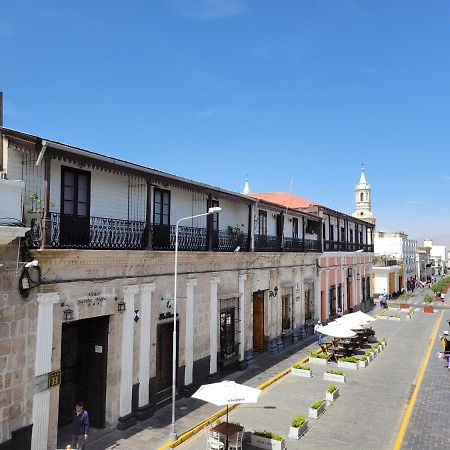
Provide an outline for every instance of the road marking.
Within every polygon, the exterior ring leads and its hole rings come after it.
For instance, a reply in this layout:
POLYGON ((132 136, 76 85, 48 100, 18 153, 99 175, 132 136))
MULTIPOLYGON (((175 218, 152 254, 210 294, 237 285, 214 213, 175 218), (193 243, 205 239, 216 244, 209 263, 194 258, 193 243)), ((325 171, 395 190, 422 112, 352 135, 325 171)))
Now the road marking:
POLYGON ((422 383, 429 360, 435 341, 438 330, 443 317, 444 311, 442 311, 439 317, 436 321, 431 334, 429 340, 428 348, 425 356, 420 366, 418 374, 415 381, 413 383, 415 387, 410 400, 407 408, 394 446, 394 450, 400 450, 403 442, 404 437, 417 397, 419 391, 422 383))

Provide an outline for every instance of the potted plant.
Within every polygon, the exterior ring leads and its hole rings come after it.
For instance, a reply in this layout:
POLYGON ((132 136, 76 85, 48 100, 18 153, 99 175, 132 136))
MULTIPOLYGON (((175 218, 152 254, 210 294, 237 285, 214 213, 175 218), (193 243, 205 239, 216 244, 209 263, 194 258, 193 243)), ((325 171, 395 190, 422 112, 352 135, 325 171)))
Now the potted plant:
POLYGON ((433 298, 431 295, 428 294, 424 296, 424 301, 429 304, 424 306, 423 311, 425 313, 433 313, 434 311, 433 307, 431 305, 433 298))
POLYGON ((228 225, 226 231, 228 236, 231 242, 232 241, 233 242, 233 246, 241 246, 243 243, 244 238, 244 234, 241 230, 241 227, 244 228, 244 224, 234 226, 228 225))
POLYGON ((311 404, 309 410, 309 417, 311 418, 318 419, 323 413, 325 409, 325 402, 324 400, 320 400, 311 404))
POLYGON ((322 365, 328 365, 329 355, 319 351, 315 352, 313 350, 311 353, 310 351, 309 361, 310 363, 322 365))
POLYGON ((326 395, 325 400, 327 401, 334 402, 339 395, 339 390, 335 385, 331 384, 328 388, 326 392, 326 395))
POLYGON ((358 365, 360 366, 358 367, 363 367, 363 368, 368 366, 368 357, 365 355, 363 355, 359 360, 358 365))
POLYGON ((310 367, 308 366, 297 363, 291 369, 291 371, 292 375, 311 378, 312 376, 312 371, 310 367))
POLYGON ((303 415, 299 415, 298 417, 294 418, 291 422, 290 428, 289 431, 289 437, 296 439, 298 439, 307 431, 308 427, 308 423, 307 418, 303 415))
POLYGON ((260 449, 269 450, 284 450, 286 447, 285 443, 285 439, 280 435, 270 431, 265 430, 261 431, 255 431, 251 434, 250 439, 250 445, 251 445, 260 449))
POLYGON ((343 368, 345 368, 353 370, 357 370, 358 368, 358 360, 355 356, 351 356, 349 357, 342 357, 338 359, 338 367, 343 368))
POLYGON ((344 383, 346 382, 346 377, 344 372, 343 371, 333 370, 328 370, 323 373, 323 380, 335 382, 344 383))

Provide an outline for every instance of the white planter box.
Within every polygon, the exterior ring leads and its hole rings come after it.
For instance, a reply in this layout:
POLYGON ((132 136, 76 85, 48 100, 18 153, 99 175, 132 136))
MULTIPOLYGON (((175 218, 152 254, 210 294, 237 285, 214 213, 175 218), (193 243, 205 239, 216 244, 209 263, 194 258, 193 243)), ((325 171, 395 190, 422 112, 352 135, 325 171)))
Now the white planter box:
POLYGON ((309 358, 308 362, 313 364, 322 365, 326 365, 328 364, 328 360, 327 359, 319 358, 309 357, 309 358))
POLYGON ((295 376, 311 378, 312 376, 312 370, 305 370, 301 369, 291 368, 291 374, 295 376))
POLYGON ((334 402, 337 398, 339 395, 339 389, 337 389, 331 393, 327 391, 326 392, 325 400, 330 402, 334 402))
POLYGON ((285 440, 279 441, 264 437, 251 434, 250 445, 251 445, 260 449, 269 450, 286 450, 285 440))
POLYGON ((295 428, 291 426, 289 430, 289 437, 294 439, 298 439, 307 431, 308 427, 308 421, 306 420, 304 424, 299 428, 295 428))
POLYGON ((364 360, 359 360, 358 364, 360 368, 364 368, 368 366, 368 357, 367 359, 363 361, 364 360))
POLYGON ((338 360, 338 365, 337 363, 338 368, 343 368, 353 370, 357 370, 358 368, 358 363, 348 362, 346 362, 338 360))
POLYGON ((324 372, 323 375, 323 380, 329 381, 333 382, 344 383, 346 382, 346 378, 345 374, 343 375, 332 374, 327 372, 324 372))
POLYGON ((317 409, 309 408, 309 417, 315 419, 317 419, 324 413, 325 409, 325 404, 324 404, 319 408, 317 409))

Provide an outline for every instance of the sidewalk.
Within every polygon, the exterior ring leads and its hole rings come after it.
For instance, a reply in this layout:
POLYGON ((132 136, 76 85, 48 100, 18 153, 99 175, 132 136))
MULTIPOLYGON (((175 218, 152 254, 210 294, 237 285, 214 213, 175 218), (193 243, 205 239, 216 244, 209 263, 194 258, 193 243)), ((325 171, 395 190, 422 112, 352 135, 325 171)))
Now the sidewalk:
MULTIPOLYGON (((437 358, 437 354, 441 349, 437 338, 435 341, 428 365, 411 416, 404 438, 401 450, 450 449, 450 429, 449 425, 450 411, 450 370, 445 367, 446 365, 444 360, 437 358)), ((450 328, 447 322, 450 318, 450 312, 445 310, 438 334, 439 337, 445 330, 449 331, 450 328)), ((449 294, 447 294, 446 301, 450 300, 449 294)))
MULTIPOLYGON (((118 449, 123 450, 156 450, 167 442, 169 437, 171 420, 171 404, 156 411, 154 416, 146 421, 140 423, 125 431, 121 431, 114 429, 97 438, 93 436, 88 446, 92 450, 118 449)), ((255 387, 289 367, 299 360, 308 355, 310 350, 317 349, 314 336, 298 344, 298 346, 280 353, 275 354, 265 353, 255 358, 255 364, 244 370, 235 372, 224 378, 255 387)), ((222 408, 198 400, 189 398, 183 398, 176 402, 176 430, 179 435, 193 427, 222 408)), ((378 310, 377 306, 374 311, 378 310)))
MULTIPOLYGON (((300 440, 286 438, 287 449, 330 450, 376 450, 392 448, 391 441, 397 436, 399 420, 406 403, 419 366, 425 352, 429 336, 438 314, 425 314, 418 311, 412 319, 406 319, 406 313, 401 321, 380 320, 372 324, 379 337, 388 336, 388 346, 368 367, 356 371, 344 370, 348 378, 347 384, 335 384, 340 390, 341 395, 334 404, 327 408, 323 416, 318 420, 309 419, 310 428, 300 440)), ((296 415, 303 414, 308 415, 308 407, 312 402, 322 399, 330 382, 322 380, 323 368, 311 364, 314 378, 299 378, 288 375, 263 391, 257 404, 240 406, 230 413, 230 420, 240 423, 248 430, 259 430, 266 429, 287 436, 290 422, 296 415)), ((177 448, 181 450, 197 450, 204 449, 206 441, 205 432, 201 432, 177 448)), ((244 445, 245 450, 254 450, 250 445, 244 445)))

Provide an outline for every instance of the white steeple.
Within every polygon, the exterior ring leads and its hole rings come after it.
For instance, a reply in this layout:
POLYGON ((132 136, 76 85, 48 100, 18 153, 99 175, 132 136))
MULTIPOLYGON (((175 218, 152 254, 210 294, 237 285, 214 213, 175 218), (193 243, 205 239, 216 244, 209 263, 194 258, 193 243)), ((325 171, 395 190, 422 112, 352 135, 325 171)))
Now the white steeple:
POLYGON ((242 193, 242 194, 247 195, 251 193, 249 186, 248 179, 248 177, 246 177, 244 187, 242 193))
POLYGON ((352 215, 353 217, 361 219, 374 224, 376 220, 374 215, 371 209, 371 186, 367 182, 364 170, 364 166, 362 166, 361 171, 360 179, 358 183, 355 188, 355 211, 352 215))

